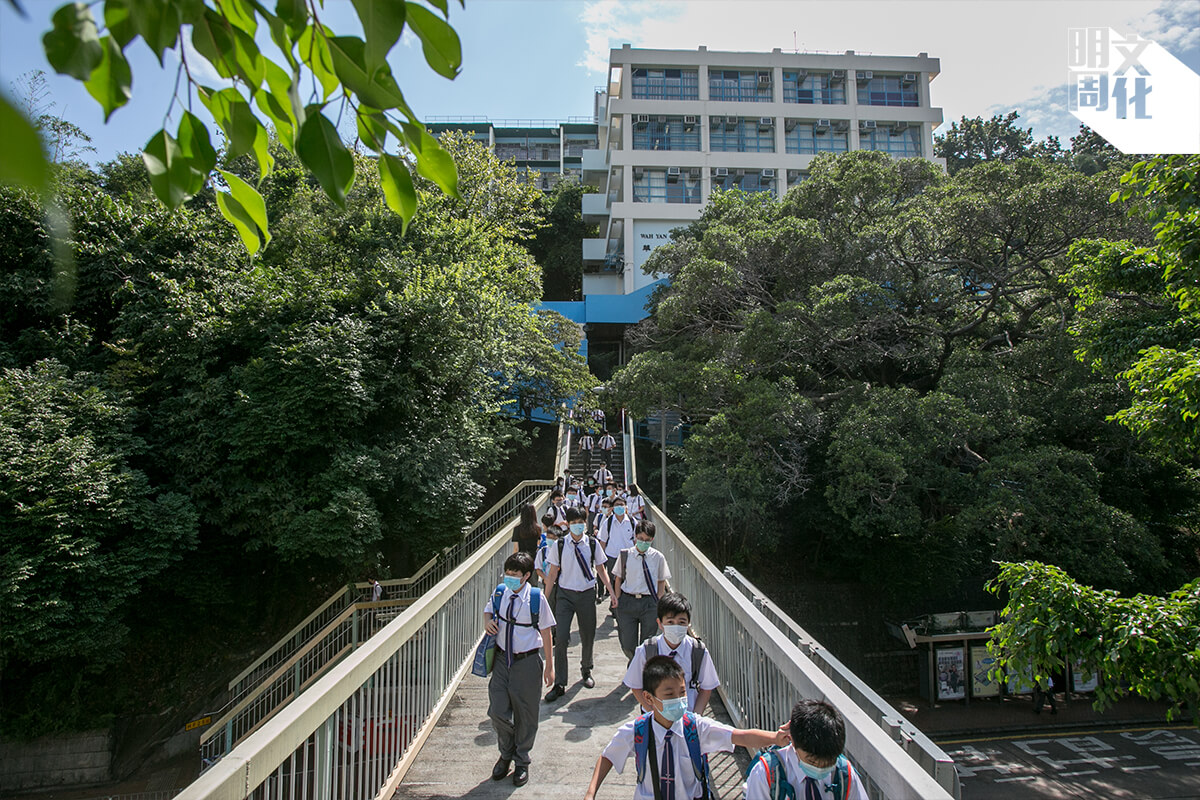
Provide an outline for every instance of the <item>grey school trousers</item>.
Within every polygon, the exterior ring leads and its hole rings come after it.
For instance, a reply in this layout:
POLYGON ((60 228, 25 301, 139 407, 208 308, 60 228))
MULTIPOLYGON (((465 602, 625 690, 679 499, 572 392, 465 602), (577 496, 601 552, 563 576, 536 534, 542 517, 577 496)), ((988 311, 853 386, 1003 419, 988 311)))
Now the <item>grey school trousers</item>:
POLYGON ((638 645, 657 633, 657 604, 650 595, 646 594, 639 598, 622 593, 615 613, 620 645, 627 658, 631 661, 638 645))
POLYGON ((497 650, 488 690, 489 702, 488 713, 497 734, 500 757, 512 761, 519 766, 528 766, 539 723, 543 662, 540 654, 530 655, 514 661, 511 667, 507 666, 506 659, 497 650))
POLYGON ((580 640, 582 645, 581 662, 582 673, 588 674, 593 670, 593 652, 597 624, 595 590, 591 589, 580 591, 567 590, 561 586, 556 586, 555 616, 557 627, 561 629, 554 648, 555 662, 555 684, 567 686, 567 651, 573 617, 578 616, 580 640))

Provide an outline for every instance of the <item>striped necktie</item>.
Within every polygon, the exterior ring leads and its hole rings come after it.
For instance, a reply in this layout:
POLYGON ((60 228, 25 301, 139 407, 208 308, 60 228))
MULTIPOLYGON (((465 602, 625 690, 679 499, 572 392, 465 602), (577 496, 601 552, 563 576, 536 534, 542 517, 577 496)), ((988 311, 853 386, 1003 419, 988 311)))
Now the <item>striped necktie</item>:
POLYGON ((517 597, 514 593, 512 596, 508 607, 505 645, 506 665, 511 668, 513 661, 513 649, 515 622, 514 608, 517 597))
POLYGON ((803 800, 822 800, 818 781, 812 778, 807 776, 804 779, 805 795, 803 800))
POLYGON ((668 729, 664 738, 664 751, 660 782, 660 789, 663 800, 675 800, 675 777, 674 773, 675 763, 672 738, 673 731, 668 729))
POLYGON ((640 556, 648 592, 656 602, 658 598, 655 583, 648 566, 648 561, 645 553, 641 553, 640 556))

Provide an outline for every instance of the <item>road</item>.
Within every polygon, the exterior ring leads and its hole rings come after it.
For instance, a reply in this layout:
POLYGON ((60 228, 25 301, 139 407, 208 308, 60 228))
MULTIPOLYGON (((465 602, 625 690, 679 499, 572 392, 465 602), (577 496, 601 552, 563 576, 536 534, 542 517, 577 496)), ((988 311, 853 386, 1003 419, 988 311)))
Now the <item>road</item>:
POLYGON ((973 738, 938 742, 959 766, 963 800, 1002 800, 1032 798, 1102 798, 1106 800, 1194 800, 1200 797, 1200 732, 1189 726, 1166 726, 1102 731, 1068 731, 1053 734, 1033 733, 1026 737, 973 738))

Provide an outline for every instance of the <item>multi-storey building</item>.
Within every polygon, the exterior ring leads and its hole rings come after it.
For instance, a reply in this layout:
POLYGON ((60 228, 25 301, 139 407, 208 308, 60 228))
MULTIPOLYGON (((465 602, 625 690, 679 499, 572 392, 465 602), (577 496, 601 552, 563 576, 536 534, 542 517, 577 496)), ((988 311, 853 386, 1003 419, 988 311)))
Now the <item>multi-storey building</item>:
POLYGON ((436 135, 449 130, 461 131, 475 140, 489 147, 500 160, 513 160, 518 171, 544 190, 548 190, 560 179, 579 181, 583 150, 598 148, 598 127, 594 117, 572 118, 565 122, 552 120, 490 120, 485 117, 443 117, 430 120, 426 126, 436 135))

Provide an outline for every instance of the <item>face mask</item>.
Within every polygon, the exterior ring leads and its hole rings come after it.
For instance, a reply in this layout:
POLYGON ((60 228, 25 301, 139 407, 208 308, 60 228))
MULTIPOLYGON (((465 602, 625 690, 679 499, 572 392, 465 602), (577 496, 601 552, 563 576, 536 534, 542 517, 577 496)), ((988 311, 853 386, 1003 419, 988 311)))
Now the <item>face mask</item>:
POLYGON ((824 768, 817 768, 807 763, 802 759, 797 756, 797 760, 801 768, 805 775, 819 782, 827 780, 833 772, 835 765, 824 768))
POLYGON ((582 536, 586 529, 586 523, 571 523, 569 527, 572 535, 577 537, 582 536))
POLYGON ((618 516, 623 516, 625 513, 625 506, 615 506, 614 509, 614 513, 618 516))
POLYGON ((646 553, 651 546, 652 542, 639 540, 635 542, 636 549, 641 553, 646 553))
POLYGON ((687 634, 687 625, 663 625, 664 636, 669 643, 674 643, 677 645, 682 643, 687 634))
POLYGON ((508 589, 514 593, 518 591, 522 582, 521 577, 505 575, 503 579, 504 584, 508 589))
POLYGON ((562 499, 556 499, 552 502, 556 507, 560 507, 562 505, 563 501, 562 499))
POLYGON ((605 491, 606 496, 612 496, 614 492, 610 489, 605 491))
POLYGON ((672 723, 682 718, 687 709, 687 696, 679 698, 664 700, 660 700, 662 707, 662 715, 672 723))

